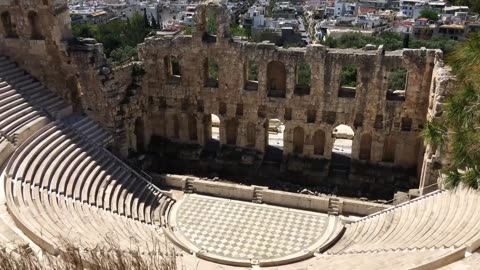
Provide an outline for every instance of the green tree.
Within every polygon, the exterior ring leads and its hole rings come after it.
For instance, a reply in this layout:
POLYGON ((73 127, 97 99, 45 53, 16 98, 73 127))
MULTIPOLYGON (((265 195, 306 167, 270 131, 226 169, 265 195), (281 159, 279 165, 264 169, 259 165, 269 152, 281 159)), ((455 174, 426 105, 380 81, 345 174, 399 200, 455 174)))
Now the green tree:
POLYGON ((110 59, 113 65, 114 64, 119 64, 127 62, 133 59, 137 60, 138 57, 136 49, 130 46, 126 46, 124 47, 120 47, 116 49, 113 50, 110 54, 110 59))
POLYGON ((98 42, 103 43, 104 51, 107 57, 114 63, 120 63, 126 60, 136 57, 136 50, 134 49, 139 43, 143 42, 149 31, 145 24, 145 17, 138 13, 136 13, 131 18, 126 21, 116 20, 103 24, 95 25, 91 24, 83 25, 76 25, 72 26, 72 31, 75 37, 88 37, 95 38, 98 42))
POLYGON ((402 90, 406 89, 406 82, 407 70, 403 68, 393 70, 389 75, 388 82, 388 88, 392 90, 402 90))
MULTIPOLYGON (((398 50, 403 48, 403 36, 397 33, 388 32, 384 32, 374 35, 366 35, 359 32, 348 32, 342 34, 336 38, 329 36, 321 43, 331 48, 340 48, 344 49, 349 48, 363 48, 366 44, 383 45, 385 50, 398 50)), ((458 43, 459 42, 445 37, 434 37, 428 40, 418 39, 410 39, 409 46, 407 47, 414 49, 424 47, 431 49, 440 49, 447 54, 453 50, 458 43)))
POLYGON ((211 35, 216 35, 217 33, 217 19, 216 14, 212 13, 207 16, 207 33, 211 35))
POLYGON ((310 85, 311 77, 311 70, 309 65, 307 64, 301 63, 303 64, 298 65, 297 70, 297 84, 303 86, 308 86, 310 85))
POLYGON ((419 18, 426 18, 430 20, 431 21, 438 21, 439 17, 439 14, 434 10, 429 9, 425 9, 421 11, 420 14, 419 18))
POLYGON ((458 46, 450 55, 447 60, 458 80, 457 90, 453 96, 448 100, 445 111, 439 120, 428 123, 426 127, 422 132, 425 142, 430 144, 434 147, 444 149, 448 146, 452 156, 452 162, 451 166, 443 171, 447 176, 447 183, 451 188, 461 183, 478 190, 480 181, 480 65, 480 34, 478 33, 471 36, 470 40, 458 46))
POLYGON ((344 67, 343 67, 340 74, 341 80, 340 86, 355 87, 357 83, 357 67, 354 65, 348 65, 344 67))
POLYGON ((74 25, 72 25, 72 31, 73 35, 77 37, 88 38, 95 38, 98 32, 98 28, 96 25, 90 24, 79 24, 81 25, 76 24, 74 25))
POLYGON ((147 36, 150 31, 149 30, 145 25, 143 19, 144 21, 144 16, 141 15, 137 13, 135 15, 130 18, 127 22, 126 28, 124 29, 123 33, 124 40, 123 38, 123 43, 126 45, 132 46, 132 47, 144 41, 145 37, 147 36))

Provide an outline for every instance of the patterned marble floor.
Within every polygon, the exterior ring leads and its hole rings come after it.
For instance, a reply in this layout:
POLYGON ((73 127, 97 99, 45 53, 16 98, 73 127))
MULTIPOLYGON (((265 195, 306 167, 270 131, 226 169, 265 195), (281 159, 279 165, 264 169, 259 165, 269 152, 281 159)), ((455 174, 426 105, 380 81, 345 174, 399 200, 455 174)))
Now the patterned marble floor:
POLYGON ((328 216, 324 214, 263 205, 246 202, 215 198, 193 194, 187 196, 180 205, 176 216, 176 220, 179 231, 194 245, 216 255, 236 259, 274 259, 297 253, 312 245, 323 235, 328 223, 328 216))

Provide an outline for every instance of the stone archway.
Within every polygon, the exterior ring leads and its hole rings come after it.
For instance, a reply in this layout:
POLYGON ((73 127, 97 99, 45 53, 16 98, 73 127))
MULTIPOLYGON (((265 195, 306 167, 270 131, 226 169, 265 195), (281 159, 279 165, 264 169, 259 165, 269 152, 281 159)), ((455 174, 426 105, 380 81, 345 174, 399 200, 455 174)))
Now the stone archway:
POLYGON ((293 131, 293 153, 296 154, 303 154, 304 144, 305 133, 303 128, 301 127, 296 127, 293 131))
POLYGON ((265 142, 266 146, 265 151, 265 159, 271 161, 280 162, 283 160, 284 146, 284 142, 285 136, 284 138, 285 127, 284 123, 277 119, 269 119, 265 123, 265 136, 266 134, 265 142))
POLYGON ((216 141, 219 142, 220 140, 220 126, 221 122, 219 116, 215 115, 216 114, 211 114, 210 116, 211 120, 210 123, 210 127, 207 127, 211 129, 210 135, 211 134, 210 140, 216 141))
POLYGON ((39 40, 44 38, 41 32, 41 28, 40 21, 39 17, 37 13, 33 11, 30 11, 28 14, 28 18, 31 30, 31 36, 30 38, 35 40, 39 40))
POLYGON ((346 125, 341 124, 334 128, 332 133, 333 143, 331 159, 330 166, 330 176, 337 177, 343 179, 347 179, 350 172, 353 140, 354 136, 354 132, 352 128, 346 125))
POLYGON ((238 127, 238 120, 234 119, 230 119, 225 122, 226 124, 226 143, 230 145, 236 145, 237 141, 238 127))
POLYGON ((395 162, 396 149, 397 145, 397 141, 394 135, 387 135, 384 142, 383 151, 382 161, 384 162, 388 162, 393 163, 395 162))
POLYGON ((325 143, 325 132, 322 130, 316 130, 313 137, 314 151, 314 155, 324 155, 325 143))

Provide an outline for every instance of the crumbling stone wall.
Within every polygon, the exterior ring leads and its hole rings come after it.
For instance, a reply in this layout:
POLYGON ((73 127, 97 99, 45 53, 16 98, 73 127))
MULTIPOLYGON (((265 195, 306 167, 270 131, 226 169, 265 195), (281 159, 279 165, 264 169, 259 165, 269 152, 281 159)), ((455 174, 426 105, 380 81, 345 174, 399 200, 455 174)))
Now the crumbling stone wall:
POLYGON ((17 36, 11 36, 11 29, 0 25, 0 49, 53 90, 96 119, 115 135, 115 150, 125 157, 129 150, 138 151, 148 149, 152 136, 164 137, 174 141, 204 145, 211 139, 211 113, 220 117, 220 143, 265 152, 268 141, 268 119, 278 119, 285 124, 283 156, 295 156, 316 159, 332 159, 333 131, 341 123, 353 128, 352 162, 379 166, 424 169, 420 175, 425 187, 437 178, 430 175, 435 149, 427 149, 424 160, 424 148, 418 134, 428 120, 441 110, 442 89, 450 88, 444 82, 442 55, 440 51, 423 49, 386 52, 381 47, 374 51, 330 49, 320 45, 311 45, 306 48, 283 49, 267 43, 233 42, 228 32, 230 16, 225 5, 217 1, 208 1, 197 8, 195 32, 191 35, 158 35, 147 39, 138 48, 141 61, 113 69, 108 65, 101 45, 92 40, 74 40, 71 36, 69 16, 65 0, 12 1, 0 0, 0 15, 7 11, 17 36), (389 91, 388 76, 395 68, 404 68, 408 71, 405 91, 389 91), (357 68, 357 81, 354 88, 340 86, 341 68, 354 64, 357 68), (297 66, 307 64, 311 70, 310 86, 297 86, 297 66), (206 61, 213 58, 218 65, 218 85, 207 83, 206 61), (206 30, 208 12, 217 15, 217 35, 209 35, 206 30), (248 61, 254 61, 258 68, 258 82, 249 82, 247 77, 248 61), (172 76, 170 58, 175 55, 180 67, 180 76, 172 76), (32 11, 37 13, 39 28, 31 25, 32 11), (272 72, 268 66, 282 66, 286 72, 272 72), (34 28, 43 32, 33 35, 34 28), (274 76, 274 81, 268 80, 268 74, 274 76))
POLYGON ((255 149, 263 153, 267 144, 268 119, 279 119, 285 124, 284 155, 289 155, 295 151, 299 156, 331 159, 333 140, 332 133, 336 126, 343 124, 350 126, 354 131, 352 160, 360 160, 361 141, 371 143, 370 152, 361 156, 369 163, 409 168, 416 167, 423 154, 423 148, 419 133, 426 121, 429 99, 429 92, 433 68, 439 57, 439 51, 422 49, 385 52, 381 47, 376 51, 329 49, 320 45, 310 45, 305 48, 282 49, 266 43, 232 42, 227 35, 217 35, 215 43, 207 39, 199 26, 193 36, 158 36, 146 39, 138 48, 145 68, 143 99, 149 100, 149 110, 144 112, 146 144, 152 135, 205 145, 210 138, 210 114, 218 115, 220 119, 220 143, 255 149), (283 64, 286 70, 286 84, 285 95, 269 95, 268 67, 273 61, 283 64), (394 98, 387 95, 387 78, 392 69, 403 67, 408 71, 407 90, 394 98), (358 76, 354 95, 343 95, 340 85, 340 72, 343 66, 356 64, 358 76), (309 64, 312 74, 309 94, 295 94, 296 66, 302 63, 309 64), (205 86, 204 60, 208 57, 214 58, 219 65, 219 76, 218 87, 205 86), (257 62, 259 82, 257 90, 246 90, 246 66, 249 60, 257 62), (175 81, 169 80, 164 59, 170 55, 178 58, 181 69, 181 78, 175 81), (385 147, 393 147, 393 160, 384 162, 385 147), (238 134, 233 144, 230 127, 233 120, 238 134), (196 136, 190 136, 191 119, 196 119, 196 136), (395 145, 387 145, 388 138, 395 138, 395 145), (255 142, 251 143, 252 133, 255 133, 255 142), (294 150, 294 130, 297 134, 294 150), (298 138, 299 134, 303 134, 305 138, 298 138))
MULTIPOLYGON (((450 67, 444 65, 441 54, 438 54, 433 74, 429 95, 429 100, 427 116, 427 121, 434 121, 442 116, 447 99, 454 91, 456 83, 456 78, 452 75, 450 67)), ((430 145, 426 145, 425 154, 423 158, 420 162, 422 167, 420 178, 420 194, 425 194, 439 188, 444 188, 444 181, 442 180, 441 169, 449 166, 450 162, 450 153, 451 149, 448 145, 441 148, 437 148, 430 145)))
POLYGON ((134 111, 141 115, 142 109, 138 109, 137 94, 141 88, 141 75, 133 74, 134 66, 141 70, 142 63, 125 65, 114 70, 108 64, 103 51, 103 46, 92 39, 78 40, 73 37, 71 32, 70 17, 66 0, 0 0, 0 54, 8 56, 51 90, 55 92, 73 105, 77 112, 82 111, 94 118, 105 128, 112 132, 115 138, 115 149, 125 156, 128 150, 127 134, 127 129, 136 118, 134 111))
MULTIPOLYGON (((27 70, 38 79, 43 82, 51 89, 69 101, 77 98, 77 89, 72 89, 66 92, 67 86, 67 80, 73 72, 66 55, 67 51, 67 44, 65 41, 72 37, 70 27, 70 18, 66 0, 32 0, 28 1, 10 0, 2 0, 0 3, 0 13, 2 20, 0 23, 0 53, 9 56, 23 68, 27 70), (9 25, 4 22, 8 17, 9 25)), ((75 85, 70 82, 70 86, 75 85)))

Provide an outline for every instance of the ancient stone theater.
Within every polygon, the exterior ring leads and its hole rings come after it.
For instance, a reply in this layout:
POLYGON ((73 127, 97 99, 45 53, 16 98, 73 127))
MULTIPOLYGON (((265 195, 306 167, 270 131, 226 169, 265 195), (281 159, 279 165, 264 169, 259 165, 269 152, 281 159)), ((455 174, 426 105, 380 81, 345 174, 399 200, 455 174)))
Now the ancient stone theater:
POLYGON ((0 0, 0 202, 0 245, 14 255, 19 249, 61 255, 66 241, 88 251, 113 238, 121 251, 135 246, 146 257, 153 244, 165 252, 172 249, 180 269, 477 269, 480 260, 477 250, 480 246, 480 193, 469 189, 446 190, 440 176, 441 169, 449 164, 448 152, 424 144, 419 136, 426 122, 441 116, 446 98, 453 92, 455 79, 444 64, 442 51, 427 49, 384 50, 382 45, 375 49, 334 49, 311 44, 304 48, 281 48, 269 43, 253 43, 232 38, 229 32, 230 14, 223 2, 207 1, 197 7, 194 32, 189 36, 178 32, 155 32, 137 47, 139 59, 113 68, 103 54, 103 45, 92 39, 79 39, 72 36, 67 0, 0 0), (275 188, 278 181, 320 190, 296 193, 275 188), (207 14, 216 13, 217 35, 207 33, 207 14), (394 74, 401 83, 391 84, 394 74))

